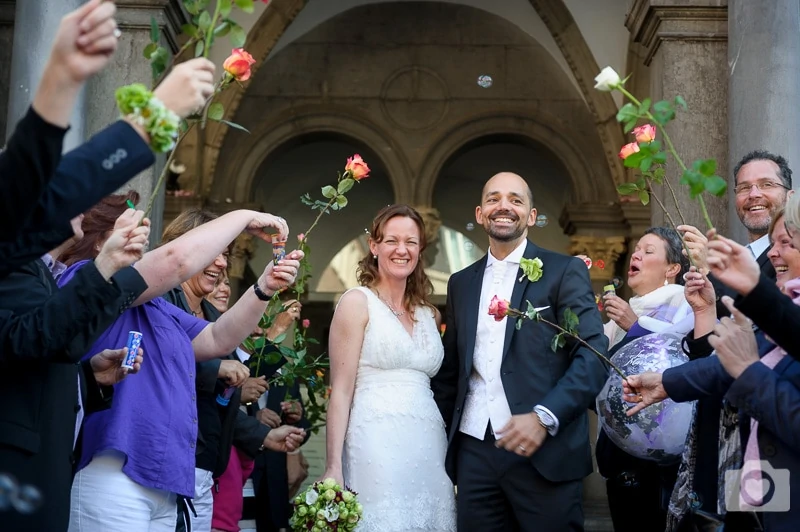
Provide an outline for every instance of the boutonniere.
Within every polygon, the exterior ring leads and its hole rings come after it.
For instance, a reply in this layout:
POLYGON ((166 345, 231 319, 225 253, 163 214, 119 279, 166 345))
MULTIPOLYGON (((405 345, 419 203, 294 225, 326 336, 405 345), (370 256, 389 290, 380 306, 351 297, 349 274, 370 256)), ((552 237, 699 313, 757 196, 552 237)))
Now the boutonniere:
POLYGON ((523 258, 520 261, 520 267, 523 272, 518 281, 521 282, 524 277, 527 276, 530 282, 536 282, 542 277, 543 271, 543 262, 538 257, 533 259, 523 258))

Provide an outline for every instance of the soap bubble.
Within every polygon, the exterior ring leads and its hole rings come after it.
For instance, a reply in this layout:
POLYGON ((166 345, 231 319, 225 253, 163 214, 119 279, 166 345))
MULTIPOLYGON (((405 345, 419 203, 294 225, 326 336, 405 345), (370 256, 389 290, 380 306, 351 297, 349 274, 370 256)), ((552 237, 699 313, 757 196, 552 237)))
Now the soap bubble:
POLYGON ((466 224, 466 230, 469 231, 473 231, 474 229, 474 224, 471 222, 470 222, 466 224))
POLYGON ((535 226, 538 227, 542 228, 548 225, 549 221, 547 215, 543 214, 539 214, 536 218, 535 226))
POLYGON ((485 89, 490 88, 493 84, 493 80, 491 76, 487 75, 480 75, 477 80, 478 85, 483 88, 485 89))
POLYGON ((12 505, 12 501, 15 499, 18 489, 17 483, 13 476, 4 473, 0 473, 0 511, 7 510, 12 505))
POLYGON ((464 243, 464 247, 466 251, 472 251, 474 247, 474 243, 468 241, 464 243))
POLYGON ((612 284, 614 285, 615 289, 617 289, 621 288, 624 284, 624 282, 622 278, 618 276, 616 276, 612 278, 612 284))

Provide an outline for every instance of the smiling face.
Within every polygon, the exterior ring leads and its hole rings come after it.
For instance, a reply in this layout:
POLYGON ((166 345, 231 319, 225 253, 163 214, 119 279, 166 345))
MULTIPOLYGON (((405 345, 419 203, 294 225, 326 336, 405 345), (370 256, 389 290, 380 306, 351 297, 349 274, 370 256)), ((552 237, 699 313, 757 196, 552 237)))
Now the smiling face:
POLYGON ((370 238, 370 252, 378 257, 378 270, 381 277, 391 277, 405 280, 414 270, 419 260, 421 245, 421 238, 420 229, 414 220, 405 216, 396 216, 387 220, 383 227, 379 243, 370 238))
POLYGON ((204 298, 213 292, 220 277, 227 268, 227 262, 228 254, 227 250, 215 258, 213 262, 207 266, 204 270, 194 276, 184 283, 184 287, 192 292, 197 298, 204 298))
POLYGON ((675 263, 670 264, 667 259, 667 245, 665 241, 654 234, 646 234, 638 241, 631 259, 628 274, 628 284, 637 296, 643 296, 663 286, 665 281, 671 279, 674 283, 674 278, 680 270, 680 265, 675 263))
POLYGON ((535 224, 537 210, 532 207, 530 190, 526 182, 518 175, 511 173, 500 173, 491 178, 484 187, 481 200, 481 205, 476 208, 476 221, 483 226, 491 240, 506 243, 517 243, 527 236, 527 229, 535 224))
POLYGON ((223 273, 223 276, 217 284, 213 292, 205 298, 220 312, 223 313, 228 309, 228 305, 231 293, 230 282, 226 274, 223 273))
MULTIPOLYGON (((787 190, 782 186, 774 186, 765 191, 759 187, 751 186, 749 189, 735 195, 736 212, 741 221, 748 231, 752 241, 766 234, 769 228, 771 220, 784 205, 787 197, 787 190)), ((770 160, 754 160, 741 167, 736 177, 736 186, 772 183, 783 184, 780 175, 780 168, 776 163, 770 160)))
POLYGON ((781 290, 787 281, 800 277, 800 251, 794 248, 792 243, 792 239, 788 232, 787 232, 782 216, 777 219, 770 237, 772 245, 768 252, 768 257, 776 271, 776 284, 781 290))

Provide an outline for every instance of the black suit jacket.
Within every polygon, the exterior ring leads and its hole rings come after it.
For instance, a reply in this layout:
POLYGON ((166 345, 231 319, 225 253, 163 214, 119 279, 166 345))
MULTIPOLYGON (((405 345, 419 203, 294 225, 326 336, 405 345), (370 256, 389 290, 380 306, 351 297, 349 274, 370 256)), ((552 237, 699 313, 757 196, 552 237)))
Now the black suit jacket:
MULTIPOLYGON (((709 278, 715 290, 716 298, 716 307, 718 319, 731 314, 720 300, 725 294, 736 300, 739 294, 717 279, 711 274, 709 278)), ((769 246, 757 259, 762 275, 774 282, 776 278, 776 272, 767 255, 770 248, 769 246)))
MULTIPOLYGON (((607 368, 590 350, 568 339, 566 347, 553 352, 550 344, 557 331, 546 324, 526 321, 518 331, 515 327, 515 320, 507 319, 501 377, 512 415, 527 413, 539 404, 549 409, 559 419, 559 429, 556 437, 549 437, 531 459, 534 467, 549 481, 563 481, 579 479, 592 472, 592 463, 589 439, 587 409, 593 404, 607 377, 607 368)), ((487 259, 483 259, 450 277, 448 288, 443 365, 432 383, 435 398, 447 426, 449 443, 446 465, 449 475, 455 480, 455 449, 452 441, 458 432, 473 362, 478 316, 488 312, 488 308, 479 308, 482 285, 487 259)), ((514 284, 511 307, 524 310, 528 299, 535 307, 550 307, 540 312, 543 318, 552 322, 560 322, 566 309, 571 308, 580 319, 579 336, 601 353, 606 353, 608 343, 605 337, 585 264, 580 259, 545 250, 528 241, 524 256, 528 258, 540 258, 543 263, 543 275, 537 282, 530 282, 527 277, 514 284)), ((522 276, 521 268, 516 275, 522 276)))
POLYGON ((47 187, 61 158, 64 137, 67 130, 53 125, 42 119, 31 107, 16 127, 5 148, 0 153, 0 180, 2 191, 0 195, 0 242, 13 241, 24 229, 43 192, 47 187))
MULTIPOLYGON (((104 280, 92 263, 81 269, 63 289, 59 290, 49 271, 40 259, 14 272, 0 282, 0 305, 3 315, 4 348, 0 371, 6 378, 0 392, 0 472, 11 473, 20 483, 33 485, 43 493, 43 507, 29 516, 12 511, 3 513, 3 528, 10 530, 66 530, 73 470, 73 441, 78 403, 79 362, 96 339, 148 287, 133 267, 120 271, 108 282, 104 280)), ((88 410, 104 407, 109 394, 101 396, 91 370, 83 364, 84 407, 88 410)))
MULTIPOLYGON (((14 238, 0 240, 0 276, 45 254, 72 236, 70 219, 87 210, 142 171, 152 165, 155 159, 151 149, 131 126, 123 121, 117 121, 77 148, 64 155, 57 167, 43 166, 38 173, 48 172, 55 174, 39 196, 35 205, 25 204, 25 215, 19 218, 26 221, 14 238)), ((20 142, 37 143, 35 130, 25 127, 17 132, 20 142)), ((0 166, 0 177, 5 181, 7 174, 21 181, 23 175, 16 175, 14 169, 0 166)), ((11 198, 3 185, 3 204, 11 198)), ((16 208, 8 213, 17 213, 19 203, 11 202, 16 208)), ((57 146, 60 153, 61 143, 57 146)))
MULTIPOLYGON (((259 531, 270 530, 276 531, 280 528, 288 528, 289 510, 287 461, 286 453, 268 450, 256 457, 252 476, 257 505, 264 511, 257 512, 257 526, 259 531), (269 516, 269 523, 265 523, 267 516, 269 516)), ((272 386, 268 393, 266 407, 280 415, 282 411, 280 404, 284 399, 288 390, 291 397, 298 400, 303 404, 299 385, 296 381, 291 387, 281 386, 272 386)), ((305 442, 309 437, 310 424, 306 418, 302 417, 300 421, 294 425, 306 430, 305 442)), ((248 407, 253 417, 260 408, 257 401, 248 407)))

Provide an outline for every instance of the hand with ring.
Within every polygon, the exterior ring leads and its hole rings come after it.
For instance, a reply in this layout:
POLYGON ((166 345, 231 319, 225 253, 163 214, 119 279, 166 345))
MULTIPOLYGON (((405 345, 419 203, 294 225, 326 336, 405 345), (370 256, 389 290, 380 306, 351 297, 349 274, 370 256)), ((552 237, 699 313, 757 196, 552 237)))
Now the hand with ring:
POLYGON ((284 310, 277 315, 271 327, 265 332, 268 339, 273 340, 287 331, 292 324, 294 322, 300 319, 302 304, 298 301, 294 299, 286 301, 283 306, 284 310))

